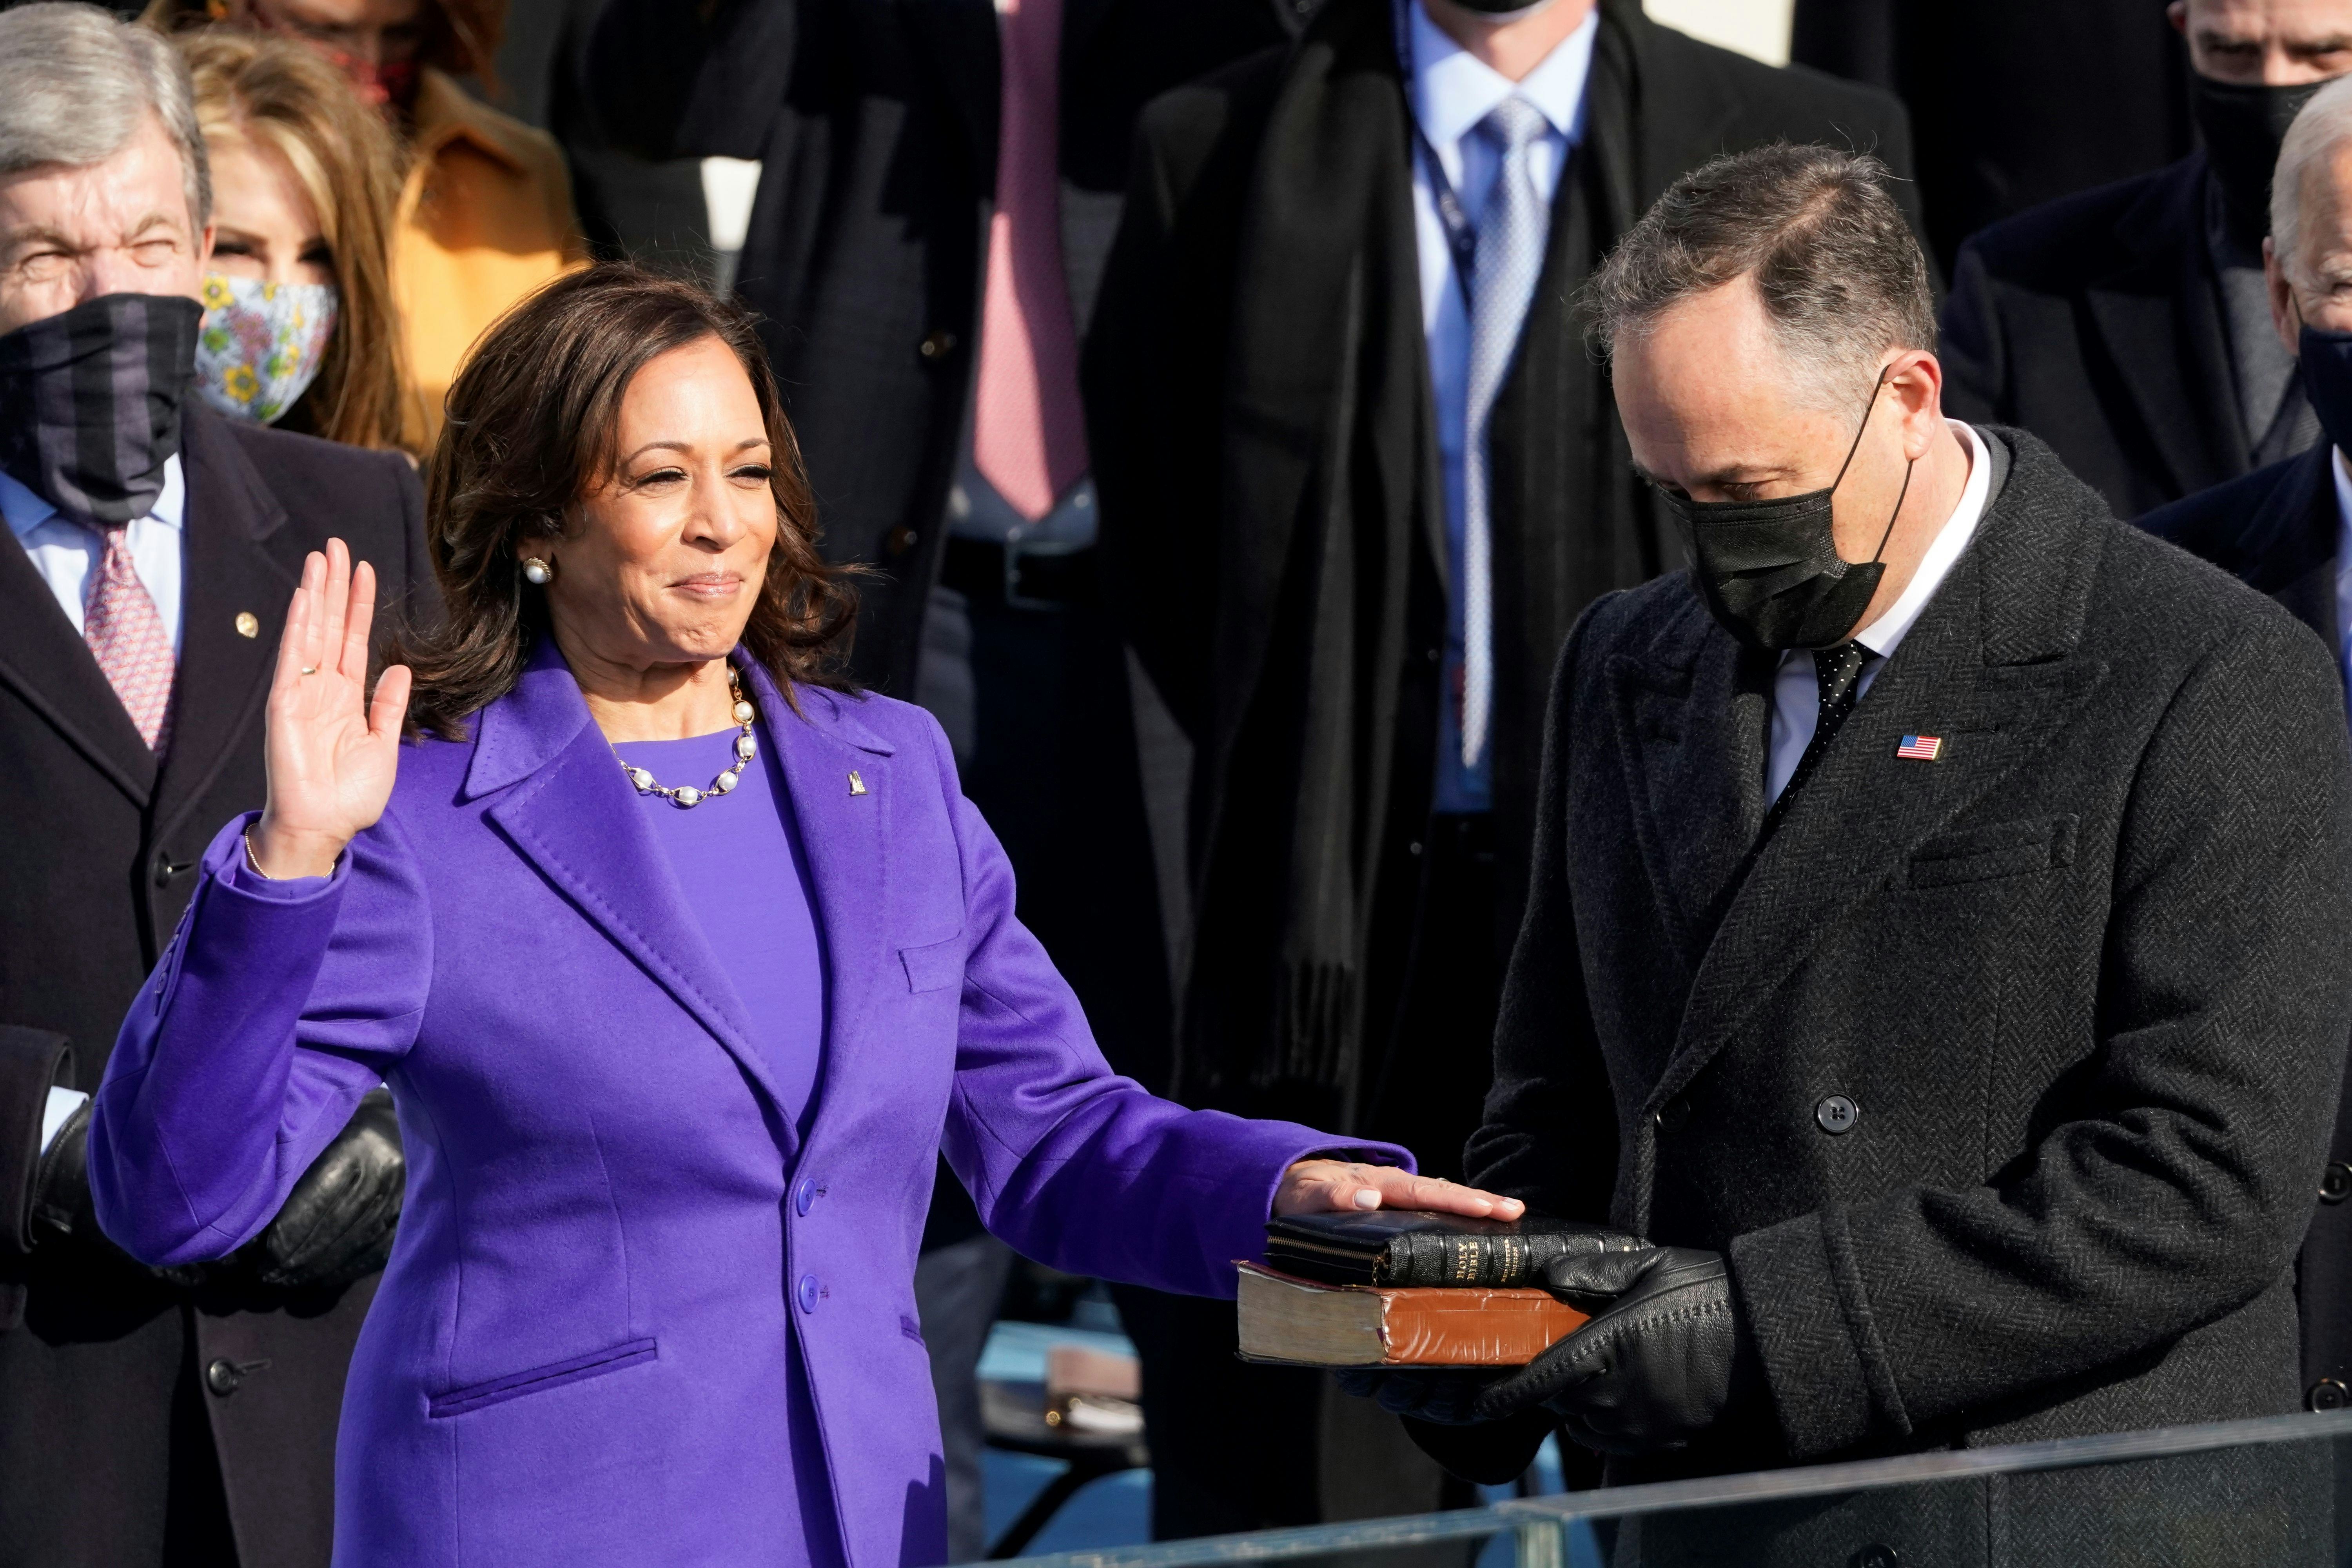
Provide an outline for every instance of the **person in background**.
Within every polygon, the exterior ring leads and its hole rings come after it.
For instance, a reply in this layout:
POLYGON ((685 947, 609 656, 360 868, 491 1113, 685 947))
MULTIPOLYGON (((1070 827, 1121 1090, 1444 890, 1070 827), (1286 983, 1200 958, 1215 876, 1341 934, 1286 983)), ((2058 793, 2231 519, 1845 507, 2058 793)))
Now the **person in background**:
POLYGON ((1984 226, 2057 198, 2148 172, 2184 156, 2193 146, 2182 38, 2165 18, 2165 0, 1978 0, 1967 5, 1920 4, 1914 0, 1794 0, 1790 43, 1792 61, 1894 91, 1910 110, 1916 143, 1919 193, 1931 256, 1948 277, 1961 242, 1984 226))
POLYGON ((1957 418, 2021 425, 2049 443, 2072 471, 2101 491, 2118 516, 2130 517, 2305 449, 2318 432, 2293 361, 2272 328, 2263 258, 2271 174, 2287 124, 2322 82, 2352 69, 2352 0, 2174 0, 2167 14, 2188 38, 2190 108, 2203 145, 2163 170, 2052 202, 1982 230, 1961 247, 1941 320, 1949 408, 1957 418))
POLYGON ((562 154, 551 138, 476 99, 457 79, 469 77, 494 89, 489 68, 505 20, 503 0, 151 0, 143 17, 170 28, 215 23, 293 37, 338 66, 394 129, 407 163, 394 217, 390 273, 393 300, 402 321, 405 376, 401 445, 413 452, 428 451, 439 430, 444 397, 467 351, 485 329, 524 296, 586 258, 562 154))
MULTIPOLYGON (((1167 1083, 1171 960, 1144 780, 1177 774, 1159 795, 1171 858, 1181 838, 1181 742, 1149 703, 1136 711, 1127 658, 1102 604, 1093 465, 1079 399, 1078 351, 1122 202, 1136 113, 1157 92, 1284 39, 1285 0, 940 0, 902 6, 733 0, 685 11, 672 0, 613 0, 592 39, 588 72, 593 105, 617 140, 650 156, 720 155, 764 160, 736 290, 754 309, 825 510, 827 554, 880 568, 864 589, 855 672, 869 686, 929 709, 948 732, 964 787, 1001 836, 1020 883, 1021 913, 1066 974, 1114 1067, 1158 1088, 1167 1083), (1138 727, 1157 718, 1156 747, 1139 760, 1138 727)), ((982 1552, 981 1416, 974 1374, 1009 1261, 943 1173, 917 1285, 946 1422, 952 1543, 961 1556, 982 1552)))
POLYGON ((363 1097, 251 1246, 234 1259, 193 1269, 151 1270, 112 1247, 96 1226, 86 1160, 89 1107, 127 1009, 190 902, 202 847, 225 821, 264 799, 263 707, 284 609, 304 557, 333 531, 361 541, 379 564, 383 613, 431 609, 419 484, 408 460, 224 417, 190 391, 212 237, 208 166, 186 68, 167 40, 90 5, 34 5, 0 13, 0 817, 10 837, 0 864, 0 1568, 322 1567, 330 1553, 334 1430, 347 1366, 402 1200, 403 1154, 386 1096, 363 1097))
MULTIPOLYGON (((1790 139, 1872 145, 1907 173, 1908 132, 1901 106, 1874 89, 1751 61, 1654 24, 1629 0, 1328 0, 1292 52, 1265 55, 1165 97, 1144 115, 1131 195, 1087 352, 1087 394, 1114 606, 1139 657, 1197 745, 1191 852, 1196 919, 1175 1097, 1242 1114, 1286 1114, 1400 1140, 1453 1175, 1486 1089, 1504 963, 1525 897, 1545 682, 1560 642, 1590 600, 1679 563, 1665 512, 1622 465, 1622 435, 1570 297, 1663 184, 1722 149, 1790 139)), ((1466 1500, 1371 1407, 1328 1397, 1320 1373, 1236 1363, 1233 1318, 1171 1298, 1160 1349, 1143 1344, 1158 1530, 1171 1536, 1407 1511, 1466 1500)))
POLYGON ((398 447, 403 435, 400 323, 388 284, 388 244, 400 181, 392 133, 337 70, 301 46, 222 28, 184 33, 176 42, 190 69, 213 177, 215 244, 203 293, 207 310, 197 342, 198 394, 220 412, 355 446, 398 447))
MULTIPOLYGON (((2275 599, 2320 636, 2349 678, 2352 668, 2352 479, 2344 453, 2352 449, 2352 79, 2324 86, 2297 116, 2283 143, 2273 187, 2272 233, 2263 251, 2273 328, 2282 347, 2294 356, 2322 436, 2305 451, 2146 515, 2140 526, 2221 566, 2275 599)), ((2311 1226, 2302 1249, 2297 1286, 2303 1336, 2302 1394, 2310 1409, 2336 1409, 2352 1403, 2352 1095, 2338 1109, 2327 1166, 2315 1196, 2311 1226)))

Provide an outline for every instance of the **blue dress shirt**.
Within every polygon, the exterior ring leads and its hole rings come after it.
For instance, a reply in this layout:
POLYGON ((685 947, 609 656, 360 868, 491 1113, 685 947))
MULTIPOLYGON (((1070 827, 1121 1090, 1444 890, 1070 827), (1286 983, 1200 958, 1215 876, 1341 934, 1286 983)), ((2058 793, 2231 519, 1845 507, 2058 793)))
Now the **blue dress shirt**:
MULTIPOLYGON (((1500 159, 1475 128, 1503 100, 1515 94, 1542 111, 1551 129, 1531 150, 1531 174, 1538 195, 1553 200, 1571 148, 1581 139, 1586 86, 1598 27, 1598 10, 1516 84, 1469 54, 1430 21, 1419 0, 1398 0, 1407 7, 1408 99, 1415 120, 1474 229, 1500 171, 1500 159)), ((1425 338, 1433 383, 1449 545, 1449 602, 1444 704, 1434 805, 1441 812, 1483 812, 1491 805, 1490 763, 1465 770, 1461 759, 1459 676, 1465 658, 1461 590, 1469 320, 1467 303, 1423 158, 1413 159, 1414 211, 1425 338)))

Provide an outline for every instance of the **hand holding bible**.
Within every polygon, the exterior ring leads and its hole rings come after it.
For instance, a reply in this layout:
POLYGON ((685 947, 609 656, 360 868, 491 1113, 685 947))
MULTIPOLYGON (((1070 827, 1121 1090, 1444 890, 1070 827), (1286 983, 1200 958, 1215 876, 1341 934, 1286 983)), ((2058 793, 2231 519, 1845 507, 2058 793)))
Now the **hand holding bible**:
POLYGON ((373 569, 363 561, 355 567, 341 540, 330 540, 326 553, 310 552, 289 608, 268 702, 266 739, 267 805, 248 840, 255 864, 265 876, 276 879, 328 876, 349 840, 378 820, 389 798, 410 687, 410 672, 400 665, 385 669, 370 701, 367 690, 369 640, 375 591, 373 569))
POLYGON ((1721 1253, 1661 1246, 1636 1252, 1596 1252, 1560 1258, 1544 1270, 1545 1288, 1574 1303, 1610 1302, 1588 1322, 1520 1371, 1486 1389, 1471 1407, 1474 1420, 1496 1421, 1539 1404, 1560 1415, 1568 1436, 1585 1447, 1612 1454, 1634 1455, 1679 1448, 1726 1415, 1738 1404, 1765 1395, 1760 1363, 1739 1316, 1721 1253))

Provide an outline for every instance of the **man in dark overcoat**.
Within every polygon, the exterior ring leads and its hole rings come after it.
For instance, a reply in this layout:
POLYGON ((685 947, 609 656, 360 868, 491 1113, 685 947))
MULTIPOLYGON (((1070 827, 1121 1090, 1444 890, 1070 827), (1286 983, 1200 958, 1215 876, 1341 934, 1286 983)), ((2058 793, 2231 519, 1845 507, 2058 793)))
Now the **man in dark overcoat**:
MULTIPOLYGON (((2352 440, 2351 300, 2333 283, 2352 251, 2352 166, 2343 156, 2352 141, 2352 79, 2328 85, 2300 112, 2283 146, 2274 184, 2273 236, 2266 258, 2274 329, 2283 349, 2297 357, 2323 435, 2305 451, 2147 514, 2139 526, 2213 563, 2278 602, 2315 632, 2343 669, 2347 529, 2352 529, 2352 475, 2340 454, 2352 440)), ((2352 1406, 2352 1091, 2339 1106, 2326 1168, 2313 1197, 2312 1221, 2299 1261, 2298 1291, 2304 1327, 2304 1402, 2315 1410, 2352 1406)))
MULTIPOLYGON (((1612 1304, 1525 1370, 1472 1389, 1412 1378, 1379 1389, 1384 1403, 1471 1425, 1413 1424, 1435 1453, 1482 1479, 1510 1474, 1556 1426, 1627 1481, 2285 1413, 2299 1408, 2294 1262, 2323 1165, 2352 1014, 2352 778, 2333 661, 2279 605, 2122 522, 2029 434, 1945 418, 1925 266, 1873 165, 1820 150, 1776 149, 1721 161, 1673 188, 1614 255, 1592 292, 1634 461, 1691 531, 1694 569, 1597 604, 1562 651, 1548 726, 1533 889, 1496 1036, 1496 1081, 1469 1156, 1473 1178, 1549 1213, 1609 1222, 1655 1245, 1549 1272, 1552 1289, 1612 1304)), ((2326 1453, 2288 1449, 1885 1494, 1629 1528, 1626 1562, 2039 1563, 2326 1561, 2326 1453)))
MULTIPOLYGON (((2239 0, 2175 0, 2167 12, 2188 38, 2189 107, 2200 145, 2166 168, 2050 202, 1979 231, 1959 249, 1942 320, 1948 406, 1958 418, 2021 425, 2041 438, 2121 517, 2131 517, 2305 449, 2317 434, 2291 358, 2270 331, 2262 259, 2271 171, 2287 124, 2321 83, 2352 69, 2352 0, 2274 5, 2239 0)), ((2103 74, 2086 98, 2114 91, 2103 74)))
POLYGON ((89 1091, 98 1088, 125 1012, 188 903, 201 851, 224 822, 264 800, 263 711, 280 628, 306 555, 337 535, 376 568, 383 623, 436 602, 423 550, 421 489, 404 457, 345 447, 217 415, 189 391, 209 229, 206 167, 184 68, 167 40, 88 6, 37 5, 0 14, 0 818, 8 837, 0 858, 0 1568, 324 1568, 331 1553, 334 1441, 346 1369, 400 1205, 403 1167, 389 1101, 373 1098, 299 1184, 269 1230, 233 1263, 165 1275, 133 1263, 95 1227, 81 1161, 89 1091))
MULTIPOLYGON (((1589 600, 1680 562, 1663 515, 1622 466, 1622 435, 1568 300, 1612 242, 1674 177, 1719 151, 1789 139, 1874 148, 1907 169, 1907 124, 1888 97, 1803 70, 1770 68, 1653 24, 1632 0, 1329 0, 1297 43, 1169 94, 1145 114, 1127 216, 1087 350, 1089 410, 1115 608, 1144 666, 1195 744, 1190 852, 1195 921, 1179 1046, 1178 1098, 1244 1114, 1299 1115, 1406 1143, 1437 1173, 1454 1175, 1486 1084, 1496 997, 1523 897, 1544 687, 1560 639, 1589 600)), ((1436 1504, 1369 1456, 1397 1429, 1324 1433, 1317 1374, 1236 1364, 1230 1314, 1171 1299, 1142 1341, 1161 1531, 1230 1530, 1436 1504)))

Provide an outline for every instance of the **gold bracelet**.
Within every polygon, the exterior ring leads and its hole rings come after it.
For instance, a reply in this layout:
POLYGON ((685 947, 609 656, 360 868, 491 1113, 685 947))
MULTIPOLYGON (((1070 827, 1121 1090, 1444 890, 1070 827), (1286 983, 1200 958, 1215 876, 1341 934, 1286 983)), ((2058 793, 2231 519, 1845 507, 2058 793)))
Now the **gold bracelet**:
POLYGON ((250 838, 250 828, 241 835, 245 851, 246 865, 253 874, 264 880, 276 880, 259 868, 250 838))

